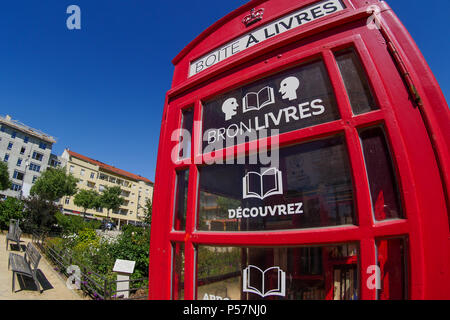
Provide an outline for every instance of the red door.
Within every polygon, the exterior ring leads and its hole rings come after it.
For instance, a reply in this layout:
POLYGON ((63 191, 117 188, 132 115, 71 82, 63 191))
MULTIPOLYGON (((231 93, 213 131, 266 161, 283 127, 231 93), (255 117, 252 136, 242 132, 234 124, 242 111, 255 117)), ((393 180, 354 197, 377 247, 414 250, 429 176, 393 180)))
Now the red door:
MULTIPOLYGON (((380 5, 379 28, 368 27, 366 8, 356 8, 345 0, 346 11, 318 24, 252 49, 252 54, 237 56, 228 64, 224 62, 172 89, 168 94, 161 133, 155 188, 150 260, 150 299, 418 299, 449 298, 449 228, 446 195, 448 156, 448 108, 421 56, 396 18, 386 5, 380 5), (258 157, 264 151, 266 158, 258 157)), ((277 1, 268 1, 268 8, 277 1)))

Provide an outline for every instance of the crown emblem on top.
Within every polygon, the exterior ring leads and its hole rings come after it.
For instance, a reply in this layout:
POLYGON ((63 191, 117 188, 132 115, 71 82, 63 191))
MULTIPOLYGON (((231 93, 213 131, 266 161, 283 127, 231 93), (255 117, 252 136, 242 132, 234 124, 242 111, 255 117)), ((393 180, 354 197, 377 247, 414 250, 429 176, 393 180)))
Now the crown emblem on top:
POLYGON ((263 19, 264 8, 261 8, 257 10, 254 8, 252 8, 250 14, 244 17, 242 21, 245 26, 247 27, 263 19))

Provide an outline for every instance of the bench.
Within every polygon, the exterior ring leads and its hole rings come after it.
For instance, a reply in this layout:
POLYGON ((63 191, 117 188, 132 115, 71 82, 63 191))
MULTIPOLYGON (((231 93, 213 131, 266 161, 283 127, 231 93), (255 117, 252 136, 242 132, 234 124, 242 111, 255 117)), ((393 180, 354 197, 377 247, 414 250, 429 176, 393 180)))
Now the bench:
POLYGON ((11 219, 10 221, 8 235, 7 233, 6 240, 6 250, 8 250, 8 245, 10 240, 11 241, 16 242, 19 248, 19 251, 21 251, 20 242, 20 238, 22 234, 22 230, 19 226, 19 221, 17 220, 11 219))
POLYGON ((24 256, 18 254, 12 253, 9 254, 8 270, 12 270, 13 273, 12 278, 12 292, 15 293, 15 278, 16 274, 23 276, 29 277, 33 279, 40 293, 42 293, 39 282, 37 279, 37 269, 41 256, 37 249, 30 243, 28 243, 26 249, 24 256))

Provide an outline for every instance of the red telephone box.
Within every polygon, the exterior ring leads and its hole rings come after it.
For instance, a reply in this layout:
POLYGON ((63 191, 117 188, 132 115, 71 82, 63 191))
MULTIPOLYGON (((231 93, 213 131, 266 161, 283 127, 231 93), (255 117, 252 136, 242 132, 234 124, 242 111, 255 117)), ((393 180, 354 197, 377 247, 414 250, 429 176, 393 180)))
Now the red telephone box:
POLYGON ((426 62, 405 28, 386 3, 373 0, 253 0, 216 22, 190 43, 174 60, 175 69, 172 87, 167 94, 159 143, 150 250, 150 299, 415 299, 450 299, 450 246, 449 217, 450 159, 449 154, 450 128, 449 108, 426 62))

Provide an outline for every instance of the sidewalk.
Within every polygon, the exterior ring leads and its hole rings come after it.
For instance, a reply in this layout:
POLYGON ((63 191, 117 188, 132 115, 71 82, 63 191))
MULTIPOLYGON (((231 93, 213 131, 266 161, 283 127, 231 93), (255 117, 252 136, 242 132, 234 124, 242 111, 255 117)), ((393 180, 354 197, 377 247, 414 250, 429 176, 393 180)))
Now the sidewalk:
MULTIPOLYGON (((9 243, 8 251, 5 250, 6 244, 6 234, 0 234, 0 300, 84 300, 81 296, 66 287, 65 280, 56 272, 53 269, 43 255, 39 263, 38 268, 40 270, 38 278, 41 286, 42 293, 40 294, 37 290, 32 279, 25 277, 21 280, 21 276, 16 276, 15 281, 15 293, 12 292, 12 271, 8 270, 8 258, 10 252, 18 253, 15 243, 9 243)), ((24 238, 21 246, 26 246, 31 239, 24 238)), ((24 254, 23 251, 19 253, 24 254)))

